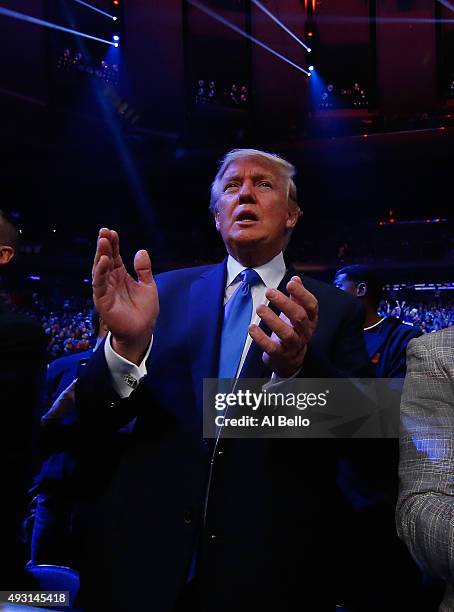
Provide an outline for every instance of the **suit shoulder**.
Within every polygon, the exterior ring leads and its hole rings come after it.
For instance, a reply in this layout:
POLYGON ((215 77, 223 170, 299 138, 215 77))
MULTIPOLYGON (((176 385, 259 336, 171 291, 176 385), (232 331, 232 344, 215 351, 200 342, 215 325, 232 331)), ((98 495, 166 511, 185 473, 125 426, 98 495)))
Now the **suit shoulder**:
POLYGON ((190 267, 186 268, 178 269, 166 272, 160 273, 155 277, 156 282, 159 289, 164 289, 169 286, 172 286, 176 284, 180 285, 186 283, 190 283, 197 278, 211 271, 217 264, 209 264, 207 265, 190 267))
POLYGON ((50 376, 54 372, 64 371, 70 368, 73 364, 78 362, 82 359, 92 356, 93 352, 91 349, 87 351, 83 351, 61 357, 55 360, 49 364, 48 371, 50 376))
POLYGON ((425 334, 411 340, 411 348, 422 348, 430 351, 447 350, 451 350, 454 355, 454 327, 450 327, 436 332, 425 334))
POLYGON ((40 334, 42 330, 43 331, 41 326, 38 321, 30 317, 20 314, 14 312, 9 310, 4 310, 0 312, 0 322, 2 326, 7 325, 11 325, 17 327, 22 327, 30 331, 34 331, 40 334))
POLYGON ((390 327, 390 331, 389 335, 396 341, 400 343, 408 343, 412 339, 420 337, 423 334, 420 328, 410 323, 405 322, 395 317, 386 317, 383 323, 388 325, 390 327))
POLYGON ((0 333, 6 335, 25 336, 31 340, 32 339, 40 342, 46 342, 46 335, 43 328, 38 321, 29 317, 9 311, 2 311, 0 314, 0 333))

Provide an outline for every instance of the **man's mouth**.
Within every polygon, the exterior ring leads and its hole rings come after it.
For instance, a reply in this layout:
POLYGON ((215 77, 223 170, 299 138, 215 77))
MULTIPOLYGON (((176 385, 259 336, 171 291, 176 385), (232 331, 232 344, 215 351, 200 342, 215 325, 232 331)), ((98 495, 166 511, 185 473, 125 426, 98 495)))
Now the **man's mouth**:
POLYGON ((241 211, 236 217, 235 222, 239 224, 245 224, 254 223, 258 221, 258 216, 254 213, 256 212, 244 210, 246 211, 241 211))

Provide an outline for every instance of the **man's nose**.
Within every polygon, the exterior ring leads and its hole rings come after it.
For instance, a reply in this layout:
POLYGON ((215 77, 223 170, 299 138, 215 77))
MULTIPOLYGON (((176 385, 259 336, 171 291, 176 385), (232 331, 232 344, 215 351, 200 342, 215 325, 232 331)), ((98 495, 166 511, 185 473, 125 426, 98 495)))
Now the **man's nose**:
POLYGON ((244 181, 241 186, 239 193, 239 203, 255 202, 255 197, 253 187, 250 181, 244 181))

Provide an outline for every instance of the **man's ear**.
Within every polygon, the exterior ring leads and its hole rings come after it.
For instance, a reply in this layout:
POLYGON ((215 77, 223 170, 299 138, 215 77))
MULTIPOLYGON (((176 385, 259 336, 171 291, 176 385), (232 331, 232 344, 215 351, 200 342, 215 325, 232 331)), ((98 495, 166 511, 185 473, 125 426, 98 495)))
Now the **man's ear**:
POLYGON ((298 221, 299 217, 303 214, 302 210, 297 206, 293 204, 289 203, 288 216, 287 215, 286 226, 288 230, 293 229, 298 221))
POLYGON ((359 282, 356 289, 356 295, 358 298, 361 297, 365 297, 367 293, 367 284, 364 282, 359 282))
POLYGON ((217 210, 214 214, 215 224, 217 231, 220 231, 220 229, 219 214, 217 210))
POLYGON ((14 249, 10 246, 3 245, 1 246, 0 247, 0 265, 4 265, 8 263, 14 257, 15 253, 14 249))

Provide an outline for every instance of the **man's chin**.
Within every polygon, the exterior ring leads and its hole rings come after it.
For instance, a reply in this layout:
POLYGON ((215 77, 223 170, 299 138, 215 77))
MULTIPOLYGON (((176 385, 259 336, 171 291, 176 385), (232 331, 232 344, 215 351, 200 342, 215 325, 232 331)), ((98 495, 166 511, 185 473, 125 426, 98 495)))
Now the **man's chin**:
POLYGON ((254 231, 254 228, 250 227, 251 228, 242 228, 238 231, 235 232, 229 241, 229 243, 233 244, 237 244, 242 246, 246 246, 249 244, 253 246, 260 242, 264 241, 264 237, 258 231, 254 231))

